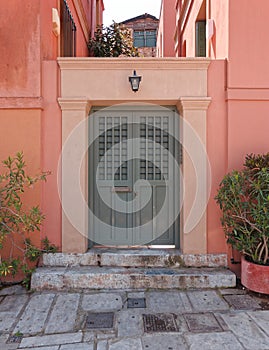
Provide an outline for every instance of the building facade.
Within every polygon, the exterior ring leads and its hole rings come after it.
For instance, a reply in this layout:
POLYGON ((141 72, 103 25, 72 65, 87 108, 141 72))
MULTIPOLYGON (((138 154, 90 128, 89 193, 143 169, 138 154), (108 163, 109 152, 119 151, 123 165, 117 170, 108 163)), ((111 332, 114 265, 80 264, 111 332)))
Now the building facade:
MULTIPOLYGON (((255 0, 229 0, 225 1, 217 0, 212 1, 202 0, 179 0, 175 1, 163 0, 162 9, 168 7, 173 14, 162 11, 162 23, 159 28, 158 37, 163 36, 174 48, 174 57, 185 57, 189 58, 206 57, 211 60, 208 72, 208 96, 212 97, 207 116, 207 151, 209 156, 212 172, 212 183, 211 194, 208 206, 208 234, 216 238, 208 241, 208 248, 215 250, 217 242, 221 236, 221 230, 219 222, 220 214, 214 201, 214 197, 220 181, 226 172, 242 166, 246 154, 253 153, 267 153, 269 145, 266 131, 269 126, 268 116, 269 106, 269 86, 268 81, 269 71, 267 37, 269 26, 266 13, 269 9, 269 3, 265 0, 260 1, 258 8, 255 0), (168 24, 176 20, 172 36, 165 31, 164 24, 168 24)), ((157 51, 162 52, 159 39, 157 51)))
POLYGON ((138 48, 139 55, 142 57, 155 57, 156 55, 157 27, 158 29, 159 21, 156 17, 146 13, 144 14, 124 21, 121 23, 131 30, 131 32, 133 39, 134 47, 138 48))
MULTIPOLYGON (((42 236, 46 235, 55 244, 61 246, 61 208, 57 184, 57 174, 61 148, 62 122, 61 111, 58 102, 60 84, 59 79, 59 67, 56 58, 61 56, 72 57, 83 57, 88 56, 87 41, 94 32, 96 25, 102 23, 102 13, 104 9, 102 0, 89 1, 85 0, 27 0, 23 1, 11 0, 3 5, 1 11, 1 33, 0 94, 0 157, 2 161, 20 151, 24 152, 28 173, 35 174, 42 169, 51 171, 46 184, 39 185, 33 190, 26 199, 26 205, 40 205, 46 217, 42 231, 42 236)), ((40 241, 40 235, 33 235, 33 241, 40 241)))
MULTIPOLYGON (((40 203, 46 218, 42 232, 65 253, 84 253, 94 245, 133 246, 169 246, 180 248, 183 253, 200 255, 229 253, 220 224, 220 214, 214 199, 219 183, 226 172, 242 165, 246 154, 268 152, 269 72, 267 40, 268 25, 267 16, 269 5, 267 0, 260 0, 259 5, 253 0, 204 1, 200 0, 171 1, 163 0, 157 50, 160 57, 122 58, 99 58, 87 57, 87 42, 97 23, 101 22, 102 2, 97 0, 90 6, 88 1, 30 1, 19 2, 10 0, 0 16, 5 45, 1 65, 0 149, 2 159, 20 150, 24 151, 29 172, 35 172, 39 169, 52 171, 48 181, 33 192, 27 202, 40 203), (130 84, 132 78, 140 80, 140 87, 134 91, 130 84), (9 25, 16 21, 22 21, 12 32, 9 25), (63 10, 70 26, 65 28, 63 10), (17 18, 18 5, 23 17, 17 18)), ((141 28, 143 38, 137 33, 138 42, 152 39, 142 17, 141 28)))

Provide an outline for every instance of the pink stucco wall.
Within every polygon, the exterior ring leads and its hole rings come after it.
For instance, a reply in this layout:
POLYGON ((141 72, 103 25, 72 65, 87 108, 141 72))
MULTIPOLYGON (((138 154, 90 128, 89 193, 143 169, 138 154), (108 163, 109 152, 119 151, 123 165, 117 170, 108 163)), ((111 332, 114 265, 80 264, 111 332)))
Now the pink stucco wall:
POLYGON ((0 18, 1 46, 0 75, 0 97, 33 97, 40 96, 40 62, 41 58, 40 29, 40 2, 29 0, 21 1, 11 0, 1 5, 0 18))
MULTIPOLYGON (((207 117, 207 149, 212 172, 212 185, 207 214, 207 253, 218 253, 228 251, 219 220, 220 212, 214 200, 219 183, 226 172, 237 167, 241 167, 246 154, 268 152, 269 148, 268 134, 269 126, 269 53, 268 40, 269 24, 268 20, 269 6, 268 0, 259 0, 259 7, 256 0, 217 0, 206 3, 205 11, 206 17, 214 20, 215 34, 208 43, 208 53, 212 60, 209 67, 207 96, 212 98, 207 117)), ((0 156, 1 160, 19 150, 24 151, 30 172, 34 173, 40 169, 52 171, 47 183, 33 191, 30 201, 38 201, 47 217, 41 235, 47 235, 52 242, 61 245, 61 209, 57 187, 57 178, 58 162, 61 149, 61 112, 57 103, 60 88, 58 67, 56 60, 58 53, 58 39, 52 32, 51 9, 58 6, 58 0, 26 0, 22 1, 8 0, 0 14, 0 24, 1 40, 6 44, 2 46, 0 68, 0 100, 1 104, 0 117, 0 156)), ((163 7, 161 25, 159 33, 163 32, 164 45, 162 49, 164 56, 177 55, 173 50, 174 46, 175 16, 175 0, 163 1, 172 6, 163 7)), ((193 58, 195 54, 195 22, 199 15, 204 0, 195 0, 192 6, 182 33, 182 43, 186 40, 186 55, 193 58)), ((80 23, 79 15, 72 0, 70 7, 78 28, 77 45, 77 56, 84 56, 88 54, 86 45, 87 39, 80 23)), ((88 17, 91 9, 86 0, 81 3, 86 4, 88 17)), ((151 96, 151 102, 155 96, 150 88, 147 97, 151 96)), ((158 90, 163 81, 159 80, 158 90)), ((124 83, 129 84, 124 75, 124 83)), ((103 91, 103 85, 100 90, 100 95, 103 91)), ((95 87, 94 93, 99 93, 95 87)))
MULTIPOLYGON (((46 183, 37 186, 26 199, 26 205, 39 204, 46 217, 42 230, 41 236, 48 236, 51 242, 61 247, 61 210, 57 185, 57 177, 58 163, 61 150, 61 114, 57 99, 59 95, 59 70, 56 59, 59 55, 59 39, 52 31, 52 8, 59 9, 59 0, 27 0, 21 1, 11 0, 4 3, 0 12, 1 51, 0 70, 0 161, 19 151, 24 151, 28 172, 34 175, 41 170, 48 170, 52 172, 46 183)), ((88 56, 87 43, 87 37, 85 33, 85 28, 91 28, 91 1, 81 0, 83 1, 67 0, 77 27, 77 56, 88 56), (81 16, 75 3, 85 7, 85 17, 88 21, 84 26, 84 31, 81 21, 81 16)), ((33 239, 39 239, 40 235, 38 233, 33 239)), ((101 10, 104 3, 100 0, 101 10)))
POLYGON ((157 40, 157 57, 174 57, 174 42, 173 40, 175 32, 176 17, 175 4, 175 0, 163 0, 161 7, 159 22, 159 26, 157 40))
POLYGON ((218 60, 211 62, 208 72, 208 94, 212 99, 209 107, 207 119, 207 152, 211 168, 212 175, 212 179, 210 197, 207 214, 207 225, 208 235, 207 248, 209 253, 217 253, 222 251, 226 251, 225 241, 220 224, 220 213, 214 199, 219 184, 227 170, 227 158, 228 154, 227 145, 227 112, 226 107, 224 85, 225 87, 225 74, 226 62, 222 60, 218 60))
POLYGON ((214 21, 214 34, 212 38, 208 43, 208 53, 209 57, 219 59, 224 59, 228 56, 229 34, 229 20, 230 22, 229 13, 229 1, 216 0, 210 2, 210 7, 208 4, 207 9, 208 17, 214 21))
MULTIPOLYGON (((179 47, 173 55, 185 55, 189 57, 195 57, 195 22, 201 16, 203 5, 205 9, 204 19, 212 19, 214 23, 214 36, 207 43, 207 56, 213 58, 208 71, 208 94, 212 99, 207 118, 207 149, 212 171, 212 181, 211 194, 208 206, 207 219, 207 248, 209 253, 228 251, 231 255, 231 251, 226 245, 220 222, 220 212, 214 200, 219 183, 225 174, 232 169, 242 167, 246 153, 264 153, 269 151, 268 131, 269 127, 269 66, 268 59, 269 53, 268 40, 269 24, 268 20, 269 4, 268 0, 260 0, 258 6, 256 0, 218 0, 202 2, 204 0, 178 0, 177 4, 179 12, 186 4, 190 4, 190 11, 186 14, 185 21, 177 21, 177 30, 183 29, 179 34, 179 47)), ((169 22, 169 18, 164 16, 163 22, 169 22)), ((177 19, 184 18, 178 12, 177 19)), ((159 33, 164 31, 163 23, 159 33)), ((170 7, 175 6, 170 3, 170 7)))
POLYGON ((260 0, 257 7, 257 1, 253 0, 238 0, 229 2, 229 59, 228 82, 229 86, 233 88, 255 88, 268 89, 269 69, 268 57, 269 53, 268 42, 269 22, 268 20, 269 2, 266 0, 260 0))

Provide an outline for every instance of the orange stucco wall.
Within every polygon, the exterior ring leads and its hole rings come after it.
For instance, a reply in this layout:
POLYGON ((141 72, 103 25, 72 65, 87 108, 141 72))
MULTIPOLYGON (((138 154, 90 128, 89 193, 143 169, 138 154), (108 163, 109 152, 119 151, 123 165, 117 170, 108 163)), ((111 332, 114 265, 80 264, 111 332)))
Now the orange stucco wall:
MULTIPOLYGON (((40 151, 41 145, 40 134, 41 116, 41 112, 37 110, 23 110, 19 109, 5 110, 0 110, 0 126, 1 124, 0 133, 0 155, 1 161, 5 159, 9 156, 15 156, 18 151, 23 151, 25 156, 25 161, 27 165, 26 172, 30 175, 35 175, 40 171, 41 167, 40 151)), ((24 195, 25 208, 26 210, 41 203, 41 185, 37 184, 33 189, 28 189, 24 195)), ((9 247, 10 241, 6 240, 5 250, 1 251, 2 258, 5 258, 9 256, 9 247)), ((39 245, 41 234, 37 232, 31 235, 32 242, 39 245)), ((17 244, 20 244, 21 237, 15 237, 17 244)), ((5 168, 0 165, 0 171, 5 173, 5 168)))
POLYGON ((1 47, 0 74, 0 96, 5 97, 33 97, 40 96, 40 62, 41 58, 40 37, 40 12, 39 1, 26 0, 24 1, 11 0, 3 6, 1 6, 0 17, 1 47))
MULTIPOLYGON (((48 236, 51 242, 61 247, 61 211, 57 183, 58 162, 61 150, 61 114, 57 99, 59 95, 60 84, 59 79, 59 70, 56 59, 59 55, 60 38, 53 33, 52 14, 52 8, 60 9, 58 0, 11 0, 4 3, 0 12, 1 51, 0 74, 0 162, 10 155, 14 155, 19 151, 23 151, 29 174, 34 175, 41 170, 52 171, 46 182, 38 185, 25 196, 25 206, 39 205, 46 217, 41 234, 34 235, 34 241, 38 242, 41 237, 48 236)), ((77 28, 77 56, 88 56, 87 43, 91 26, 92 10, 92 1, 82 0, 68 0, 68 4, 77 28)), ((102 19, 103 1, 99 0, 99 20, 102 19)))

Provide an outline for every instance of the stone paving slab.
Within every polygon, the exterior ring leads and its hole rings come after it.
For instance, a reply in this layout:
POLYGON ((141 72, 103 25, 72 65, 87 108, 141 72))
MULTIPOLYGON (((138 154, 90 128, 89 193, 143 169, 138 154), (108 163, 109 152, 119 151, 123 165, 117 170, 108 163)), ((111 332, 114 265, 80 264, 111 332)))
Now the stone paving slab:
MULTIPOLYGON (((62 345, 60 348, 60 350, 94 350, 94 344, 84 343, 77 343, 74 345, 75 344, 62 345)), ((39 348, 41 350, 43 349, 41 347, 41 349, 39 348)))
MULTIPOLYGON (((70 344, 81 343, 82 341, 82 336, 83 336, 82 332, 79 332, 75 333, 70 333, 60 334, 50 335, 38 336, 23 338, 23 339, 19 347, 20 348, 27 348, 36 346, 37 347, 47 346, 60 345, 70 344)), ((75 345, 72 346, 75 348, 75 345)))
POLYGON ((75 329, 76 319, 78 308, 80 298, 80 294, 63 294, 58 296, 47 324, 45 331, 46 334, 55 333, 59 333, 70 332, 75 329))
MULTIPOLYGON (((188 348, 191 350, 242 350, 244 349, 233 334, 230 332, 223 332, 221 333, 216 333, 194 334, 189 334, 185 336, 186 339, 190 347, 188 348)), ((253 348, 253 350, 258 350, 258 348, 253 348)))
POLYGON ((106 340, 102 340, 104 341, 99 341, 97 345, 97 350, 106 350, 108 349, 107 345, 108 347, 107 343, 108 344, 106 340))
POLYGON ((130 338, 126 339, 124 339, 114 342, 109 345, 109 350, 143 350, 142 348, 142 344, 140 339, 130 338))
POLYGON ((255 349, 264 350, 269 350, 269 337, 259 328, 257 324, 255 324, 250 316, 245 313, 241 312, 240 314, 238 313, 231 314, 231 313, 227 314, 223 314, 222 317, 231 331, 235 334, 237 338, 243 345, 247 349, 251 350, 255 349))
POLYGON ((50 347, 44 346, 46 347, 38 347, 24 348, 24 350, 59 350, 60 348, 60 346, 48 346, 50 347))
POLYGON ((122 309, 123 305, 123 303, 122 298, 120 294, 102 293, 97 293, 99 294, 94 294, 84 295, 82 301, 82 306, 83 310, 95 312, 93 311, 109 311, 118 310, 122 309))
POLYGON ((18 295, 27 294, 27 290, 22 286, 20 285, 13 285, 15 286, 6 287, 0 290, 0 296, 13 295, 18 295))
POLYGON ((180 335, 172 334, 174 335, 165 334, 161 334, 163 335, 149 335, 142 337, 142 339, 143 349, 148 350, 187 350, 188 348, 185 342, 183 337, 180 335))
POLYGON ((188 298, 185 297, 185 293, 181 293, 177 291, 178 292, 148 292, 147 295, 147 308, 155 312, 164 312, 171 311, 171 305, 173 305, 173 312, 177 313, 182 312, 187 312, 192 310, 191 305, 188 299, 188 298))
POLYGON ((16 320, 16 314, 13 313, 15 312, 1 312, 0 315, 0 332, 4 332, 5 333, 10 331, 12 327, 16 320))
MULTIPOLYGON (((230 294, 223 295, 219 290, 179 291, 153 291, 149 290, 137 291, 133 290, 105 291, 87 293, 38 293, 18 295, 5 296, 0 305, 0 332, 6 332, 0 336, 0 350, 13 350, 17 349, 30 350, 180 350, 269 350, 269 311, 259 310, 253 311, 250 304, 248 310, 235 310, 223 299, 230 294), (167 331, 146 333, 143 324, 143 314, 169 314, 174 314, 178 329, 171 333, 167 331), (105 330, 86 330, 85 325, 85 319, 88 313, 98 313, 111 312, 115 314, 114 328, 105 330), (129 296, 146 298, 146 307, 141 309, 127 309, 126 301, 129 296), (8 336, 17 332, 23 333, 21 343, 13 343, 7 344, 8 336), (11 311, 5 311, 8 307, 11 311), (7 300, 6 305, 2 304, 7 300)), ((250 295, 239 295, 242 299, 250 295)), ((238 295, 234 292, 231 296, 238 295)))
POLYGON ((220 297, 216 291, 190 291, 192 292, 187 292, 187 294, 194 309, 194 310, 199 311, 229 310, 229 305, 220 297))
POLYGON ((125 310, 119 313, 118 312, 117 319, 118 337, 127 337, 142 336, 144 330, 143 328, 143 324, 142 313, 145 312, 145 309, 140 310, 128 309, 130 310, 125 310))
POLYGON ((263 331, 269 335, 269 311, 255 311, 251 312, 248 312, 248 314, 263 331))
POLYGON ((42 331, 45 325, 46 320, 51 306, 55 296, 54 294, 43 294, 41 295, 33 295, 30 300, 23 313, 21 316, 19 321, 14 329, 13 333, 19 332, 25 334, 36 334, 42 331))
POLYGON ((14 296, 6 296, 2 301, 0 305, 0 332, 9 332, 15 322, 17 317, 25 305, 28 300, 28 296, 24 294, 20 295, 14 296))
POLYGON ((4 334, 0 335, 0 349, 3 350, 10 350, 17 349, 18 345, 19 344, 6 344, 7 341, 9 337, 9 334, 4 334))
POLYGON ((145 298, 145 292, 129 292, 127 293, 128 297, 129 298, 145 298))
POLYGON ((0 313, 3 312, 12 312, 17 315, 21 310, 28 300, 29 297, 27 295, 23 295, 15 296, 17 295, 13 295, 11 296, 6 296, 2 301, 0 304, 0 313))

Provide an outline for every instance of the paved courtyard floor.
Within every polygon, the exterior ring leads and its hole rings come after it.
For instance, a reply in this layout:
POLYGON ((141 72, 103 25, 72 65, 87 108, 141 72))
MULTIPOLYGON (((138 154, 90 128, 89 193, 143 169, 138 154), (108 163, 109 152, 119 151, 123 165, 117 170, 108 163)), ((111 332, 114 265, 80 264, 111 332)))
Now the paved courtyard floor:
POLYGON ((264 309, 268 301, 251 295, 240 289, 181 291, 100 291, 77 293, 27 292, 20 286, 13 286, 0 290, 0 350, 6 350, 19 349, 30 350, 183 350, 188 349, 197 350, 238 350, 242 349, 269 350, 269 311, 264 309))

